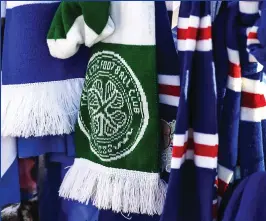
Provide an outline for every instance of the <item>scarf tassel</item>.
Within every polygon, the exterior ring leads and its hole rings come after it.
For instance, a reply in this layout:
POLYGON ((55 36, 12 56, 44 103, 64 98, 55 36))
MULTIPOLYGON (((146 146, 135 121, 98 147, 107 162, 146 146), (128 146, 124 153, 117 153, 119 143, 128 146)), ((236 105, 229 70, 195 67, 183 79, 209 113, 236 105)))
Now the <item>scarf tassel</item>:
POLYGON ((2 136, 23 137, 53 135, 69 134, 74 131, 74 126, 76 122, 84 79, 82 78, 78 78, 74 79, 49 82, 12 85, 2 85, 2 94, 6 95, 1 97, 1 112, 2 120, 1 122, 2 136))
POLYGON ((62 183, 59 191, 59 195, 64 198, 76 200, 82 203, 88 204, 89 201, 92 201, 93 205, 101 209, 111 209, 115 212, 149 214, 147 215, 161 214, 166 193, 166 184, 160 177, 158 173, 151 173, 106 167, 88 160, 80 158, 77 158, 74 163, 67 173, 62 183))

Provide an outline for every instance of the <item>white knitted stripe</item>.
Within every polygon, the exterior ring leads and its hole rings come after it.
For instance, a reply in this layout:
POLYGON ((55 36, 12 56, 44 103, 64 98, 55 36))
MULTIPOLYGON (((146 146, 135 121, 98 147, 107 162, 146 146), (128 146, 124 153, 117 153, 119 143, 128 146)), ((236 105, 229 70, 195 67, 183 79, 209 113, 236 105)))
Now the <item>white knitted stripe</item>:
POLYGON ((211 158, 213 157, 208 157, 204 156, 194 155, 194 162, 197 167, 205 168, 209 169, 213 169, 217 168, 217 157, 211 158))
POLYGON ((173 11, 173 1, 165 1, 166 7, 168 12, 169 11, 173 11))
POLYGON ((12 137, 1 137, 1 172, 1 176, 2 178, 16 158, 17 154, 17 151, 16 138, 12 137))
POLYGON ((61 1, 7 1, 7 9, 11 9, 16 7, 28 5, 35 4, 48 4, 57 3, 61 1))
POLYGON ((175 28, 176 27, 178 23, 179 11, 181 2, 179 1, 173 1, 173 8, 172 23, 171 21, 172 25, 172 28, 175 28))
POLYGON ((101 42, 114 44, 133 45, 144 45, 151 46, 155 45, 155 8, 154 1, 111 1, 110 11, 110 15, 115 25, 115 29, 114 33, 107 37, 101 42))
POLYGON ((74 131, 74 125, 76 121, 79 108, 80 98, 83 86, 84 78, 78 78, 76 79, 40 83, 9 85, 2 85, 1 112, 1 129, 2 136, 25 137, 35 136, 56 135, 68 134, 74 131))
POLYGON ((159 100, 161 104, 164 104, 177 107, 179 106, 179 102, 180 98, 176 96, 166 95, 160 94, 159 96, 159 100))
POLYGON ((6 16, 6 1, 1 1, 1 18, 5 18, 6 16))
POLYGON ((61 185, 59 192, 59 196, 69 199, 76 200, 87 205, 90 200, 98 209, 110 209, 116 212, 131 213, 137 213, 153 215, 162 213, 163 206, 166 194, 166 185, 164 181, 160 179, 160 175, 157 173, 152 173, 106 167, 83 158, 77 158, 74 163, 67 173, 61 185))
POLYGON ((242 84, 242 78, 235 78, 228 75, 227 80, 227 88, 228 88, 236 92, 241 92, 242 84))
POLYGON ((175 86, 180 86, 180 77, 175 75, 168 75, 158 74, 158 83, 161 84, 175 86))
POLYGON ((242 91, 245 92, 256 94, 263 94, 263 90, 264 90, 263 86, 264 83, 259 80, 256 80, 245 78, 243 76, 242 81, 242 91))
POLYGON ((241 107, 241 113, 240 118, 242 121, 255 122, 260 122, 262 120, 266 120, 266 107, 255 108, 241 107))
POLYGON ((234 175, 234 171, 231 170, 219 164, 218 165, 218 176, 220 180, 221 180, 227 184, 229 184, 232 179, 233 175, 234 175))
POLYGON ((236 65, 239 65, 240 63, 240 58, 239 53, 238 51, 233 49, 227 48, 227 51, 229 59, 230 62, 236 65))
POLYGON ((111 18, 109 17, 106 25, 101 34, 99 35, 85 23, 83 15, 79 15, 75 20, 73 24, 67 33, 65 39, 47 39, 47 42, 49 49, 50 54, 55 58, 64 59, 68 58, 74 55, 78 50, 80 45, 85 43, 86 46, 90 47, 100 41, 112 34, 114 30, 114 24, 111 18))
POLYGON ((239 1, 239 10, 241 13, 250 14, 255 14, 259 12, 259 2, 255 1, 239 1))

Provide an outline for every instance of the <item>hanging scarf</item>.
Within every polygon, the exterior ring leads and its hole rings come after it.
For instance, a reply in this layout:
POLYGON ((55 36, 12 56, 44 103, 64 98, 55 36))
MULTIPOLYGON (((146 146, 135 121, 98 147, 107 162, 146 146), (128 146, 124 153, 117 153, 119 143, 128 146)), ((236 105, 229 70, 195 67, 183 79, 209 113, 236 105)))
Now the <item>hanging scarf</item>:
POLYGON ((266 118, 265 83, 263 83, 263 67, 250 52, 257 47, 260 43, 257 37, 257 32, 258 28, 255 24, 260 17, 259 12, 259 2, 243 1, 238 2, 233 2, 228 4, 227 41, 227 47, 229 62, 229 68, 228 72, 226 93, 224 98, 221 122, 220 126, 219 159, 219 167, 218 172, 219 180, 218 184, 220 198, 225 193, 234 173, 235 167, 239 164, 242 178, 243 178, 257 171, 265 170, 266 130, 266 118))
POLYGON ((51 21, 59 3, 54 1, 8 1, 6 5, 7 9, 6 17, 4 47, 3 46, 2 87, 2 94, 5 94, 1 100, 1 130, 2 136, 9 136, 24 137, 68 134, 73 132, 79 107, 80 96, 84 79, 84 73, 86 66, 88 51, 85 47, 80 51, 79 55, 64 61, 52 58, 46 45, 46 35, 51 21))
POLYGON ((110 209, 114 211, 128 213, 161 214, 165 193, 165 184, 160 180, 159 149, 159 136, 158 103, 155 44, 155 15, 154 2, 63 2, 56 13, 49 32, 47 41, 51 55, 55 57, 64 59, 73 56, 81 44, 91 47, 92 55, 89 62, 80 104, 80 109, 76 131, 76 145, 77 157, 73 165, 66 175, 59 192, 60 196, 86 203, 91 200, 95 206, 101 209, 110 209))
MULTIPOLYGON (((20 202, 20 194, 19 173, 18 162, 16 144, 16 139, 11 137, 1 137, 0 160, 1 164, 0 168, 1 172, 0 193, 1 197, 0 198, 0 208, 2 208, 8 204, 20 202)), ((1 0, 1 31, 2 29, 1 38, 2 36, 1 43, 1 55, 2 53, 3 39, 4 23, 4 19, 6 15, 6 2, 1 0)), ((1 94, 1 99, 3 99, 2 92, 1 94)), ((2 63, 2 56, 1 61, 2 63)))
MULTIPOLYGON (((248 49, 251 54, 255 57, 258 62, 264 66, 264 72, 266 69, 266 19, 266 2, 262 0, 259 4, 259 9, 257 12, 260 14, 255 13, 256 18, 255 23, 253 20, 253 26, 248 29, 248 37, 249 41, 247 43, 248 49)), ((254 5, 256 3, 250 3, 254 5)))
POLYGON ((179 103, 180 91, 180 78, 178 74, 178 66, 176 65, 178 61, 177 55, 171 30, 171 22, 168 9, 168 16, 167 13, 165 2, 155 2, 156 12, 156 46, 157 68, 158 75, 159 93, 159 110, 161 126, 162 138, 161 142, 162 152, 162 174, 165 181, 168 181, 168 177, 171 169, 171 155, 172 151, 174 130, 176 122, 176 118, 177 108, 179 103))
POLYGON ((217 163, 218 141, 216 107, 216 84, 214 67, 212 59, 211 23, 210 6, 210 2, 203 1, 199 2, 185 1, 181 3, 179 14, 177 35, 178 41, 179 72, 181 77, 181 90, 174 137, 170 177, 164 209, 161 219, 163 221, 175 220, 182 221, 196 221, 200 220, 209 221, 213 220, 213 209, 216 205, 215 183, 217 163))

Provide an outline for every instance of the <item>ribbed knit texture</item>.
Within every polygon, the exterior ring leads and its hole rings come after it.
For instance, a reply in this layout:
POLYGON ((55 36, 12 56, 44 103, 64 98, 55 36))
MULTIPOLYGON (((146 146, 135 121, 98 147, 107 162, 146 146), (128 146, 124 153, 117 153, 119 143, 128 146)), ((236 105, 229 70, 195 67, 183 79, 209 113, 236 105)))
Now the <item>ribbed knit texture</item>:
POLYGON ((73 165, 66 175, 59 192, 60 196, 87 204, 89 200, 100 209, 110 209, 116 212, 149 214, 148 215, 158 214, 162 212, 165 195, 165 183, 160 179, 159 138, 158 84, 156 68, 155 7, 153 2, 62 2, 54 18, 47 36, 47 42, 51 56, 64 59, 74 56, 82 43, 91 48, 92 55, 89 61, 83 91, 81 97, 80 108, 76 133, 76 145, 77 157, 73 165))
POLYGON ((266 220, 266 213, 264 204, 266 195, 266 172, 257 172, 247 177, 238 185, 233 194, 226 209, 225 214, 222 220, 225 221, 262 221, 266 220))
POLYGON ((161 126, 162 138, 161 142, 162 152, 162 170, 164 179, 167 181, 171 168, 171 160, 173 144, 173 138, 176 121, 177 108, 179 104, 180 90, 180 78, 178 74, 178 59, 177 52, 175 48, 174 42, 171 30, 171 22, 169 14, 169 10, 167 15, 166 7, 164 2, 156 2, 156 47, 157 67, 159 90, 159 109, 161 126))
POLYGON ((59 2, 53 1, 8 1, 6 5, 6 20, 4 38, 2 69, 2 94, 4 94, 1 100, 1 132, 2 136, 13 136, 22 137, 69 134, 74 131, 74 125, 76 121, 79 107, 79 102, 86 68, 89 55, 88 49, 83 47, 76 56, 67 60, 62 60, 56 59, 50 56, 49 51, 46 45, 46 35, 53 17, 59 5, 59 2))
POLYGON ((3 47, 2 66, 1 107, 1 133, 2 137, 1 154, 1 195, 0 205, 18 202, 20 198, 20 193, 17 157, 26 157, 37 156, 50 152, 60 152, 69 155, 74 155, 74 145, 72 141, 72 135, 65 135, 73 132, 79 107, 79 103, 84 77, 84 71, 86 70, 89 51, 84 46, 74 58, 64 61, 51 57, 48 49, 46 45, 46 35, 53 17, 59 5, 59 1, 9 1, 7 2, 1 2, 1 18, 2 14, 6 15, 5 23, 3 47), (9 136, 16 136, 20 138, 11 137, 9 136))
POLYGON ((217 165, 218 139, 217 128, 217 117, 216 102, 217 98, 215 73, 212 55, 211 26, 210 2, 181 2, 178 21, 177 40, 179 73, 181 77, 181 90, 174 137, 170 179, 169 182, 166 201, 161 219, 161 221, 167 221, 171 220, 176 221, 206 221, 213 220, 213 207, 216 207, 215 181, 217 165))
MULTIPOLYGON (((220 126, 219 143, 219 167, 218 171, 219 181, 219 195, 222 197, 227 188, 231 180, 238 161, 240 166, 241 176, 243 178, 255 172, 265 170, 265 126, 266 111, 265 90, 263 67, 250 52, 257 49, 260 43, 257 37, 257 31, 259 27, 254 24, 260 20, 259 7, 259 2, 243 1, 238 2, 232 2, 228 4, 227 40, 227 47, 229 62, 229 67, 227 79, 227 87, 224 99, 220 126)), ((263 57, 258 56, 258 60, 263 57)))

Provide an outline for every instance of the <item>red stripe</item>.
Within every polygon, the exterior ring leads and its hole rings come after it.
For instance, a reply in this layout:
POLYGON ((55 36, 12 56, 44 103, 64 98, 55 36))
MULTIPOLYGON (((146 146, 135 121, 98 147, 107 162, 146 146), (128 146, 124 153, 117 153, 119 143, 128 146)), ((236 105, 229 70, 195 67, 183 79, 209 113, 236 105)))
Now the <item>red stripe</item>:
POLYGON ((215 184, 218 188, 218 178, 216 178, 215 180, 215 184))
POLYGON ((264 95, 251 93, 246 92, 242 92, 242 102, 241 106, 243 107, 254 108, 258 108, 266 106, 266 103, 264 95))
POLYGON ((241 68, 240 66, 233 63, 230 63, 229 66, 229 75, 232 77, 236 78, 240 78, 241 76, 241 68))
POLYGON ((218 181, 218 195, 222 197, 226 191, 229 185, 230 184, 228 184, 222 180, 220 178, 218 181))
POLYGON ((248 37, 248 39, 258 39, 257 33, 255 32, 249 32, 248 37))
POLYGON ((180 94, 180 88, 179 86, 175 86, 169 85, 159 84, 159 93, 161 94, 165 94, 167 95, 178 96, 179 98, 180 94))
POLYGON ((216 219, 218 216, 217 217, 218 213, 218 205, 216 201, 212 206, 212 213, 213 219, 216 219))
POLYGON ((195 147, 195 154, 201 156, 212 157, 214 157, 212 158, 217 157, 218 151, 218 145, 212 146, 205 145, 201 144, 194 143, 195 147))
POLYGON ((204 40, 211 39, 212 35, 211 34, 211 27, 206 27, 208 28, 200 28, 199 30, 199 34, 197 38, 197 40, 204 40))
POLYGON ((203 28, 198 28, 190 27, 187 29, 183 29, 179 28, 177 32, 177 38, 180 40, 192 39, 197 40, 206 40, 211 38, 211 27, 203 28))
POLYGON ((178 28, 177 34, 177 38, 180 40, 191 39, 196 39, 197 35, 197 28, 191 27, 187 28, 189 29, 184 29, 178 28))
POLYGON ((185 146, 173 146, 172 155, 172 156, 177 158, 181 158, 184 154, 186 152, 187 142, 183 145, 185 146))
POLYGON ((194 149, 194 142, 193 138, 188 138, 188 149, 194 150, 192 149, 194 149))

